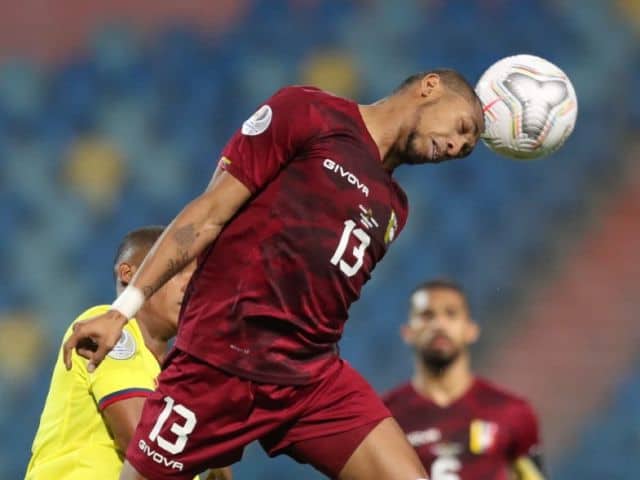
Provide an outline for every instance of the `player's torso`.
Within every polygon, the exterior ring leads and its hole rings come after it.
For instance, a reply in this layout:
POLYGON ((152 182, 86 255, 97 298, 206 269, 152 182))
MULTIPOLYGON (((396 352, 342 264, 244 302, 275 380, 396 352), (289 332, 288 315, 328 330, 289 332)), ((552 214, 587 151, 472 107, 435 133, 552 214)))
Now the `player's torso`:
POLYGON ((432 480, 510 480, 510 449, 512 445, 512 433, 508 422, 499 408, 494 405, 483 403, 465 402, 461 404, 456 403, 446 408, 442 408, 413 396, 406 401, 397 400, 389 406, 394 416, 407 435, 409 442, 413 445, 432 480))
POLYGON ((117 452, 116 445, 107 428, 95 402, 89 391, 87 379, 81 377, 77 371, 67 372, 63 366, 61 356, 56 363, 51 386, 32 448, 32 457, 27 474, 27 479, 53 478, 68 479, 83 478, 83 475, 90 475, 99 467, 105 478, 117 478, 118 472, 122 465, 122 460, 117 452))
POLYGON ((296 316, 302 313, 317 319, 324 317, 327 321, 325 328, 340 329, 345 319, 348 304, 359 296, 361 287, 369 278, 376 264, 385 254, 391 237, 397 228, 398 195, 396 188, 376 157, 360 142, 349 136, 335 133, 312 143, 307 151, 288 166, 257 200, 256 207, 270 210, 261 241, 256 247, 265 277, 277 279, 276 296, 282 306, 296 316), (300 291, 303 284, 313 288, 309 291, 300 291))
MULTIPOLYGON (((363 285, 368 279, 406 218, 406 197, 383 167, 374 143, 348 115, 333 122, 343 127, 329 129, 311 140, 298 153, 226 228, 205 259, 188 292, 187 323, 190 309, 201 314, 206 310, 211 322, 217 322, 215 333, 233 354, 226 359, 231 365, 242 365, 251 354, 260 356, 260 348, 271 350, 263 370, 280 370, 287 382, 298 382, 296 370, 304 369, 303 365, 335 356, 335 344, 340 338, 350 304, 358 298, 363 285), (294 352, 299 362, 296 367, 287 354, 294 352), (217 301, 211 302, 210 295, 215 295, 217 301)), ((320 117, 344 114, 330 110, 317 112, 320 117)), ((194 334, 190 340, 191 347, 198 342, 194 334)), ((263 380, 279 382, 271 376, 263 380)))
MULTIPOLYGON (((27 473, 27 479, 32 480, 51 478, 66 480, 95 477, 95 472, 102 472, 99 478, 110 479, 118 479, 123 459, 98 407, 97 402, 91 391, 91 378, 85 368, 79 368, 79 362, 87 363, 74 352, 73 357, 74 366, 69 372, 64 368, 60 351, 54 369, 49 391, 32 448, 32 456, 27 473)), ((144 355, 144 374, 151 379, 155 379, 160 372, 160 368, 152 353, 146 348, 138 327, 134 325, 135 319, 127 326, 127 330, 141 347, 140 353, 144 355)), ((100 307, 95 307, 95 314, 101 313, 100 307)), ((71 328, 67 332, 65 338, 70 334, 71 328)))

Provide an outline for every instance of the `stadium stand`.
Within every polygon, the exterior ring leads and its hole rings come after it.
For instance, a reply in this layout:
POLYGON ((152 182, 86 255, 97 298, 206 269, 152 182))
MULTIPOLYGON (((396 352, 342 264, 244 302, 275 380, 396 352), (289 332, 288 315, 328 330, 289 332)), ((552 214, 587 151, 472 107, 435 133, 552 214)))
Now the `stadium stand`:
MULTIPOLYGON (((271 93, 286 83, 314 82, 365 103, 386 94, 410 74, 432 66, 454 66, 474 81, 489 64, 503 56, 523 52, 544 55, 571 73, 581 101, 578 126, 570 142, 553 159, 532 165, 502 160, 481 146, 470 161, 434 167, 400 169, 397 175, 412 201, 409 224, 355 307, 342 348, 343 354, 379 389, 387 388, 408 374, 406 348, 395 340, 409 289, 427 276, 444 275, 459 279, 466 285, 476 314, 488 336, 509 321, 504 312, 526 301, 525 293, 533 278, 544 278, 558 240, 579 236, 579 226, 593 220, 594 209, 627 167, 623 158, 614 154, 640 119, 638 95, 630 96, 629 115, 622 115, 612 103, 611 72, 621 81, 617 88, 636 93, 640 87, 637 32, 603 2, 476 1, 309 1, 261 0, 252 2, 243 16, 235 12, 225 32, 216 36, 180 25, 164 28, 144 40, 133 33, 136 26, 121 24, 97 31, 88 50, 46 69, 23 59, 2 63, 0 74, 0 232, 12 232, 0 244, 0 271, 4 280, 0 295, 0 346, 15 335, 17 318, 36 331, 28 348, 11 350, 12 362, 2 363, 0 390, 0 478, 13 479, 23 475, 59 341, 69 322, 88 305, 111 301, 113 288, 110 272, 113 250, 124 232, 144 224, 168 222, 187 200, 204 188, 226 138, 271 93), (477 32, 477 18, 489 18, 500 23, 489 38, 477 32), (598 36, 597 31, 616 31, 616 35, 598 36)), ((624 417, 638 414, 640 383, 636 369, 606 412, 588 428, 578 448, 558 461, 558 478, 621 479, 640 468, 632 463, 631 441, 637 450, 639 426, 624 417), (605 443, 616 473, 588 463, 605 443)), ((321 478, 287 459, 266 460, 259 448, 251 446, 237 469, 237 479, 321 478)))

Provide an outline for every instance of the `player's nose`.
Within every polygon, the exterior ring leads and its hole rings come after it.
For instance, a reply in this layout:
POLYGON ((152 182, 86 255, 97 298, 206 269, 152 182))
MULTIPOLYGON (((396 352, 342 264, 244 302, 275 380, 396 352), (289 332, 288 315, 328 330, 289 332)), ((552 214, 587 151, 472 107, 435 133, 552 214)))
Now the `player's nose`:
POLYGON ((441 330, 442 326, 444 323, 444 316, 442 315, 435 315, 432 320, 431 324, 433 329, 439 332, 441 330))
POLYGON ((451 158, 455 158, 464 156, 468 155, 475 145, 472 141, 471 143, 464 137, 459 138, 452 138, 447 141, 447 155, 451 158))
POLYGON ((450 157, 456 157, 460 154, 462 147, 462 141, 453 138, 449 138, 447 142, 447 155, 450 157))
POLYGON ((447 140, 447 155, 451 157, 457 157, 460 152, 460 142, 452 138, 451 138, 447 140))

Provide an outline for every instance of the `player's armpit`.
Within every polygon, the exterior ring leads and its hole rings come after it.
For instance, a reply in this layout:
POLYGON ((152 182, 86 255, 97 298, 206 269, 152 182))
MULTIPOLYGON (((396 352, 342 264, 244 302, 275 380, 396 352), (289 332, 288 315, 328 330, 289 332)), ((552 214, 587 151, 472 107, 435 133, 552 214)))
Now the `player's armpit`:
POLYGON ((115 440, 121 453, 124 455, 141 416, 143 406, 146 396, 131 397, 127 398, 123 394, 122 399, 109 404, 103 409, 103 415, 107 425, 115 440))
POLYGON ((527 456, 519 457, 513 464, 513 470, 516 480, 545 480, 545 476, 543 472, 542 463, 540 456, 537 455, 533 456, 527 456))

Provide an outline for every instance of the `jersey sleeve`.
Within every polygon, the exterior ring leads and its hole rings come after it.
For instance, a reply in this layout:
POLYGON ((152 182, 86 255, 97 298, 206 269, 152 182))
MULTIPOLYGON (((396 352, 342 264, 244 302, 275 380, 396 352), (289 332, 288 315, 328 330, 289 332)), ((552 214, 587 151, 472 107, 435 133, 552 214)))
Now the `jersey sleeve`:
POLYGON ((523 402, 514 412, 511 420, 512 424, 511 427, 513 433, 512 444, 510 450, 510 455, 512 462, 521 457, 526 456, 537 455, 540 442, 539 426, 536 414, 528 403, 523 402))
POLYGON ((312 120, 309 102, 306 98, 303 87, 287 87, 279 91, 264 103, 242 126, 232 137, 223 150, 219 168, 228 172, 241 182, 254 194, 272 180, 296 155, 313 136, 314 132, 318 130, 312 120))
POLYGON ((154 379, 149 375, 145 366, 141 351, 142 346, 136 344, 135 338, 129 327, 125 327, 121 338, 116 346, 104 359, 98 368, 92 373, 88 374, 90 391, 101 411, 113 403, 129 398, 148 396, 155 388, 154 379))

